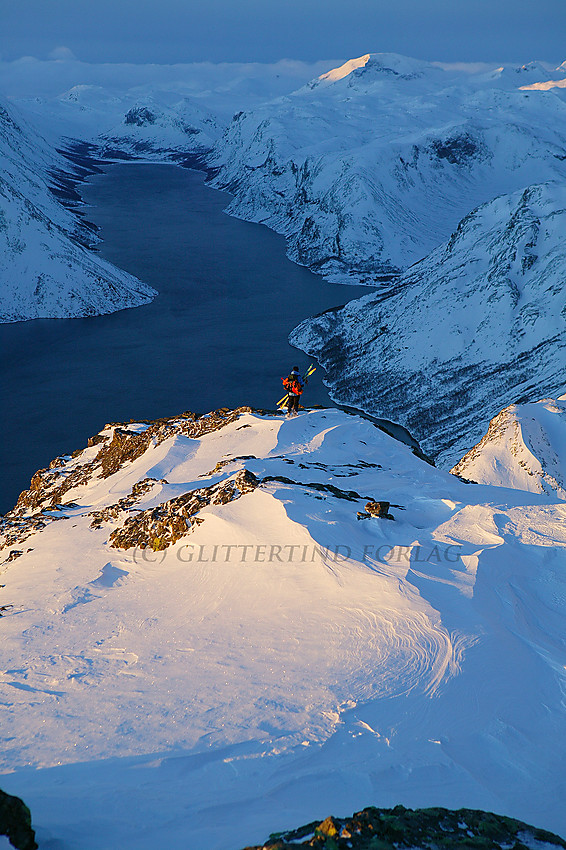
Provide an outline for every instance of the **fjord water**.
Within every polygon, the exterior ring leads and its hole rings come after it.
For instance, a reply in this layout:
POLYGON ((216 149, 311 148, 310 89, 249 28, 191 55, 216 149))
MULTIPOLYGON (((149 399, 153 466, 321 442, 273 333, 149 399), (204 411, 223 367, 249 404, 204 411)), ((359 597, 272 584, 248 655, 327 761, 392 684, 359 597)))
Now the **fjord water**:
MULTIPOLYGON (((0 513, 12 507, 20 491, 28 487, 31 475, 57 456, 85 446, 87 438, 110 422, 169 416, 188 410, 201 413, 220 407, 250 406, 271 409, 283 394, 280 378, 295 364, 304 369, 311 361, 287 342, 288 333, 303 319, 369 292, 368 288, 332 285, 285 258, 285 239, 260 225, 237 220, 223 213, 231 196, 206 187, 203 173, 170 165, 113 164, 82 187, 81 195, 89 206, 85 215, 100 228, 102 256, 153 286, 160 293, 151 304, 104 316, 64 320, 36 320, 0 326, 0 345, 4 362, 2 417, 0 513)), ((330 404, 319 369, 311 380, 304 397, 305 404, 330 404)))

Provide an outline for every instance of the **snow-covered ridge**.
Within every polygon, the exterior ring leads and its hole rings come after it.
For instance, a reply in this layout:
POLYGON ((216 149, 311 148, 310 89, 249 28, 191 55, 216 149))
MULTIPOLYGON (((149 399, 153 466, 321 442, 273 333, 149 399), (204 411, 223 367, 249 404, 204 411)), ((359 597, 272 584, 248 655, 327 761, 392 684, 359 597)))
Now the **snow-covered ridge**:
POLYGON ((561 645, 564 604, 559 571, 566 546, 565 505, 555 495, 469 484, 422 461, 368 421, 336 410, 313 410, 291 420, 242 408, 197 418, 189 414, 155 422, 106 426, 86 447, 37 474, 15 510, 3 520, 0 665, 5 791, 24 797, 34 813, 39 842, 89 835, 89 850, 111 846, 144 850, 189 839, 194 850, 251 845, 270 833, 370 798, 377 804, 484 808, 504 813, 556 831, 565 830, 562 806, 564 749, 561 645), (394 520, 359 517, 368 499, 388 500, 394 520), (127 537, 133 525, 142 536, 127 537))
POLYGON ((484 484, 491 484, 538 493, 556 493, 561 499, 566 499, 566 395, 556 400, 547 399, 536 403, 509 406, 491 420, 487 433, 477 445, 472 448, 451 472, 484 484))
POLYGON ((342 79, 356 69, 365 67, 370 59, 370 53, 355 59, 349 60, 338 68, 332 69, 309 83, 311 87, 322 84, 335 82, 342 79))
POLYGON ((290 258, 340 282, 373 283, 399 273, 449 237, 461 219, 479 204, 534 183, 566 177, 566 105, 558 89, 548 92, 520 90, 523 84, 548 79, 548 72, 537 64, 481 74, 447 71, 432 64, 390 54, 367 54, 323 75, 294 93, 235 116, 215 148, 210 163, 220 170, 214 184, 236 195, 228 210, 239 217, 263 223, 287 236, 290 258))
POLYGON ((156 294, 153 289, 92 253, 88 247, 93 241, 93 236, 80 219, 57 201, 48 187, 54 184, 53 172, 69 171, 71 167, 57 152, 10 107, 0 103, 0 155, 2 162, 0 177, 0 321, 7 322, 36 318, 79 317, 109 312, 146 303, 156 294))
POLYGON ((292 342, 318 358, 325 368, 335 399, 404 424, 414 435, 428 454, 451 466, 483 435, 486 421, 516 399, 531 399, 533 392, 555 397, 563 391, 566 362, 566 291, 564 287, 566 252, 563 235, 566 227, 566 189, 562 183, 551 182, 493 200, 464 217, 449 240, 403 274, 390 292, 373 294, 347 304, 343 309, 304 321, 291 335, 292 342))

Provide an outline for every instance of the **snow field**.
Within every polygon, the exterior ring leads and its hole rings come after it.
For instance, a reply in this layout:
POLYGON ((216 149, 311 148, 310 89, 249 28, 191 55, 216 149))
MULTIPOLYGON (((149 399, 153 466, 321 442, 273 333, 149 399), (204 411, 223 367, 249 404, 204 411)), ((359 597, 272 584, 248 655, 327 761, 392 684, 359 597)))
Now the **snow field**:
POLYGON ((293 420, 245 413, 233 423, 193 441, 177 434, 105 479, 95 479, 67 494, 79 506, 23 543, 27 553, 2 567, 3 597, 16 606, 2 621, 0 696, 4 737, 2 787, 29 802, 42 841, 64 841, 71 848, 131 847, 148 848, 176 840, 196 848, 230 848, 261 839, 274 829, 365 804, 472 806, 503 812, 558 831, 564 829, 559 801, 563 790, 563 650, 565 507, 555 496, 463 482, 420 461, 411 451, 364 420, 333 410, 307 412, 293 420), (134 482, 150 475, 166 478, 135 505, 142 510, 189 489, 227 478, 243 466, 259 477, 281 476, 234 501, 201 509, 202 525, 163 552, 111 549, 107 541, 116 520, 92 531, 88 512, 128 494, 134 482), (369 496, 390 500, 395 521, 356 519, 369 496), (344 491, 355 491, 363 498, 338 498, 344 491), (338 487, 335 494, 307 485, 338 487), (229 461, 213 474, 217 461, 229 461))

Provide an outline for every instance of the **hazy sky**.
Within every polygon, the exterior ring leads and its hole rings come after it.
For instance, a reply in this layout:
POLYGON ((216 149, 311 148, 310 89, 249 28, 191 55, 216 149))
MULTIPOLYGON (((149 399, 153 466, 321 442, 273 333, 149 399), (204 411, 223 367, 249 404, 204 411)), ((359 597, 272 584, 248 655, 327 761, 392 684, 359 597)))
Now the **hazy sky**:
POLYGON ((309 61, 331 58, 350 58, 368 52, 397 52, 425 59, 445 61, 525 62, 536 59, 559 63, 566 59, 566 0, 366 0, 0 0, 0 57, 8 61, 28 54, 44 59, 59 48, 55 56, 65 56, 64 47, 87 62, 137 62, 248 61, 271 62, 285 57, 309 61))

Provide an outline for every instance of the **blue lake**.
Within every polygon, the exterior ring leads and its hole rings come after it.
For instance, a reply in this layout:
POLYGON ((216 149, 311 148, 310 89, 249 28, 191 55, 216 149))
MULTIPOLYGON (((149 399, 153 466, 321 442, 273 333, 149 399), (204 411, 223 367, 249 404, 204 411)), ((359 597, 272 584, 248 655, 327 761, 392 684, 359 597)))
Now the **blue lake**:
MULTIPOLYGON (((81 187, 81 196, 90 206, 86 216, 100 227, 102 256, 153 286, 161 294, 149 305, 100 317, 66 320, 42 320, 0 325, 3 368, 0 513, 10 509, 37 469, 48 465, 51 459, 79 448, 107 422, 157 418, 191 410, 200 414, 219 407, 249 406, 272 409, 283 393, 280 379, 296 364, 303 371, 311 360, 288 344, 288 333, 303 319, 369 292, 367 287, 331 285, 285 258, 285 239, 260 225, 240 221, 222 213, 231 196, 206 187, 203 173, 175 165, 112 164, 81 187)), ((304 404, 331 404, 318 369, 304 394, 304 404)))

